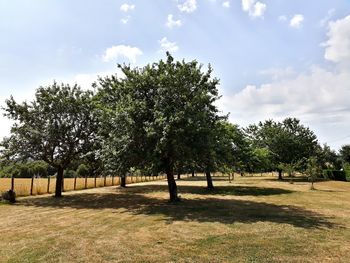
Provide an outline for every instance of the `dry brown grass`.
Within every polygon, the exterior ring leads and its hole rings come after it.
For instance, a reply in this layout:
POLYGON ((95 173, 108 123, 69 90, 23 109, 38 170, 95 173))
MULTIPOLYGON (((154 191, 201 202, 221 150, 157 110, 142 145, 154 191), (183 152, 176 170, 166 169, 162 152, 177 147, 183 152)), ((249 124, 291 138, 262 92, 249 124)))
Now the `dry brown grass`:
MULTIPOLYGON (((47 178, 35 178, 33 185, 33 195, 38 195, 52 193, 55 191, 56 178, 50 178, 49 192, 47 191, 49 182, 47 178)), ((31 187, 31 178, 15 178, 15 185, 14 189, 18 197, 19 196, 29 196, 31 187)), ((120 178, 115 176, 112 185, 112 177, 107 177, 105 182, 103 177, 96 178, 96 187, 112 186, 116 186, 120 185, 120 178)), ((0 193, 9 190, 11 187, 11 178, 0 178, 0 193)), ((74 178, 64 178, 64 191, 74 191, 74 178)), ((85 189, 85 178, 76 178, 76 190, 80 190, 85 189)), ((127 184, 133 184, 131 183, 141 182, 141 177, 132 176, 134 177, 127 177, 127 184)), ((95 188, 95 178, 87 178, 87 188, 95 188)), ((142 177, 142 182, 146 182, 155 180, 156 176, 152 179, 148 178, 142 177)), ((164 179, 164 176, 159 176, 158 180, 164 179)))
POLYGON ((48 196, 42 196, 21 198, 16 205, 0 205, 0 228, 1 232, 0 247, 0 262, 349 262, 350 244, 350 183, 336 182, 321 182, 315 184, 317 191, 309 191, 310 183, 299 180, 292 184, 287 181, 280 182, 271 177, 244 177, 236 176, 234 182, 228 183, 227 178, 219 177, 215 178, 215 191, 206 191, 204 177, 190 178, 178 181, 179 191, 183 199, 181 203, 171 204, 167 202, 168 197, 166 181, 159 181, 132 185, 125 189, 114 187, 99 188, 66 193, 62 199, 58 200, 48 196))

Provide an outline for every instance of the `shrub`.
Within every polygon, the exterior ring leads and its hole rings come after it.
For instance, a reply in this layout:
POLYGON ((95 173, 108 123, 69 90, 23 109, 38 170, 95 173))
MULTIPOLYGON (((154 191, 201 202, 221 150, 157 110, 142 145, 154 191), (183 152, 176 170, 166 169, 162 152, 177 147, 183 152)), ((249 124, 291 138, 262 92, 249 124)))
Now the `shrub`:
POLYGON ((14 191, 10 190, 9 191, 3 192, 2 195, 2 199, 10 202, 11 203, 15 203, 16 201, 16 193, 14 191))
POLYGON ((78 168, 77 169, 76 174, 80 177, 84 177, 88 175, 89 171, 88 167, 84 164, 80 164, 78 168))
POLYGON ((327 179, 339 181, 347 181, 346 171, 330 170, 324 170, 323 173, 324 177, 327 179))
POLYGON ((76 177, 76 172, 73 170, 65 170, 64 173, 64 177, 67 178, 72 178, 76 177))

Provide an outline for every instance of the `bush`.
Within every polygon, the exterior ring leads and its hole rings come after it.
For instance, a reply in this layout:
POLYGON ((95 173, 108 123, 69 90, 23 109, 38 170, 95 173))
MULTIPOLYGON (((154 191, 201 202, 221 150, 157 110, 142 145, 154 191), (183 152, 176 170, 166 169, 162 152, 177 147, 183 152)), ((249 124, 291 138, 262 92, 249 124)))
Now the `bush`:
POLYGON ((83 177, 88 176, 89 171, 88 167, 84 164, 80 164, 78 168, 77 169, 76 173, 79 177, 83 177))
POLYGON ((7 201, 11 203, 15 203, 16 201, 16 193, 14 191, 10 190, 9 191, 3 192, 2 195, 2 199, 7 201))
POLYGON ((64 173, 64 177, 67 178, 72 178, 76 177, 76 172, 73 170, 65 170, 64 173))
POLYGON ((347 176, 345 171, 331 170, 324 170, 323 173, 325 178, 327 179, 339 181, 347 181, 347 176))

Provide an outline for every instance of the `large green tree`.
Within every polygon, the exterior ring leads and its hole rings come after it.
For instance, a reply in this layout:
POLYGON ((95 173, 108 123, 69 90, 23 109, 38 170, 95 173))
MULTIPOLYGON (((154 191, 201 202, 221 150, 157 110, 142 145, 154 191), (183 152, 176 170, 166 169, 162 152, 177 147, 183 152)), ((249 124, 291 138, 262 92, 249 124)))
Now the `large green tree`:
POLYGON ((126 77, 122 78, 112 76, 99 80, 99 96, 100 114, 102 122, 100 133, 103 139, 103 153, 106 167, 122 174, 127 173, 132 167, 142 170, 146 167, 153 172, 164 172, 167 176, 170 200, 174 201, 178 200, 177 187, 174 177, 177 168, 194 166, 194 161, 201 159, 197 156, 202 155, 207 161, 206 167, 208 172, 211 167, 211 131, 219 118, 217 115, 218 111, 214 103, 219 98, 217 88, 218 80, 211 77, 212 71, 210 65, 207 71, 203 73, 202 66, 196 61, 187 62, 183 61, 175 61, 168 52, 166 59, 146 66, 142 68, 131 68, 125 65, 119 66, 126 77))
POLYGON ((11 136, 5 139, 2 144, 4 147, 4 154, 14 159, 21 159, 42 160, 57 170, 57 175, 55 197, 62 197, 62 187, 64 170, 71 164, 71 162, 89 154, 96 140, 97 120, 94 113, 93 92, 89 91, 84 91, 76 85, 72 86, 63 84, 60 85, 55 82, 47 87, 41 87, 37 89, 34 100, 30 102, 17 103, 13 97, 6 101, 5 116, 11 119, 15 122, 11 130, 11 136))
POLYGON ((246 130, 247 133, 254 147, 268 149, 273 168, 277 169, 279 173, 279 179, 282 179, 282 171, 281 167, 295 167, 301 165, 303 160, 306 160, 310 157, 315 155, 318 145, 317 138, 313 131, 301 124, 299 120, 294 118, 287 118, 280 122, 276 122, 272 120, 268 120, 255 125, 250 125, 246 130))

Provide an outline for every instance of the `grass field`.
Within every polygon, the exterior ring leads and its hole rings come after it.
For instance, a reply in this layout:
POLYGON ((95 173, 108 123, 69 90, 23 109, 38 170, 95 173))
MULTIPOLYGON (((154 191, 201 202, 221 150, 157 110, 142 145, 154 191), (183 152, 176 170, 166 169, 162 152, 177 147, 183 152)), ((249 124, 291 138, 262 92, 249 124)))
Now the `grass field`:
POLYGON ((132 185, 125 189, 114 187, 99 188, 66 193, 60 201, 48 196, 41 196, 20 198, 18 203, 14 205, 0 204, 0 262, 349 262, 350 248, 350 183, 338 182, 322 182, 314 184, 317 190, 311 192, 309 183, 297 180, 293 185, 287 181, 279 182, 273 177, 236 177, 233 183, 228 183, 227 178, 219 177, 215 178, 216 191, 210 192, 204 189, 205 183, 203 176, 177 181, 183 201, 177 204, 169 204, 166 181, 158 181, 132 185))

